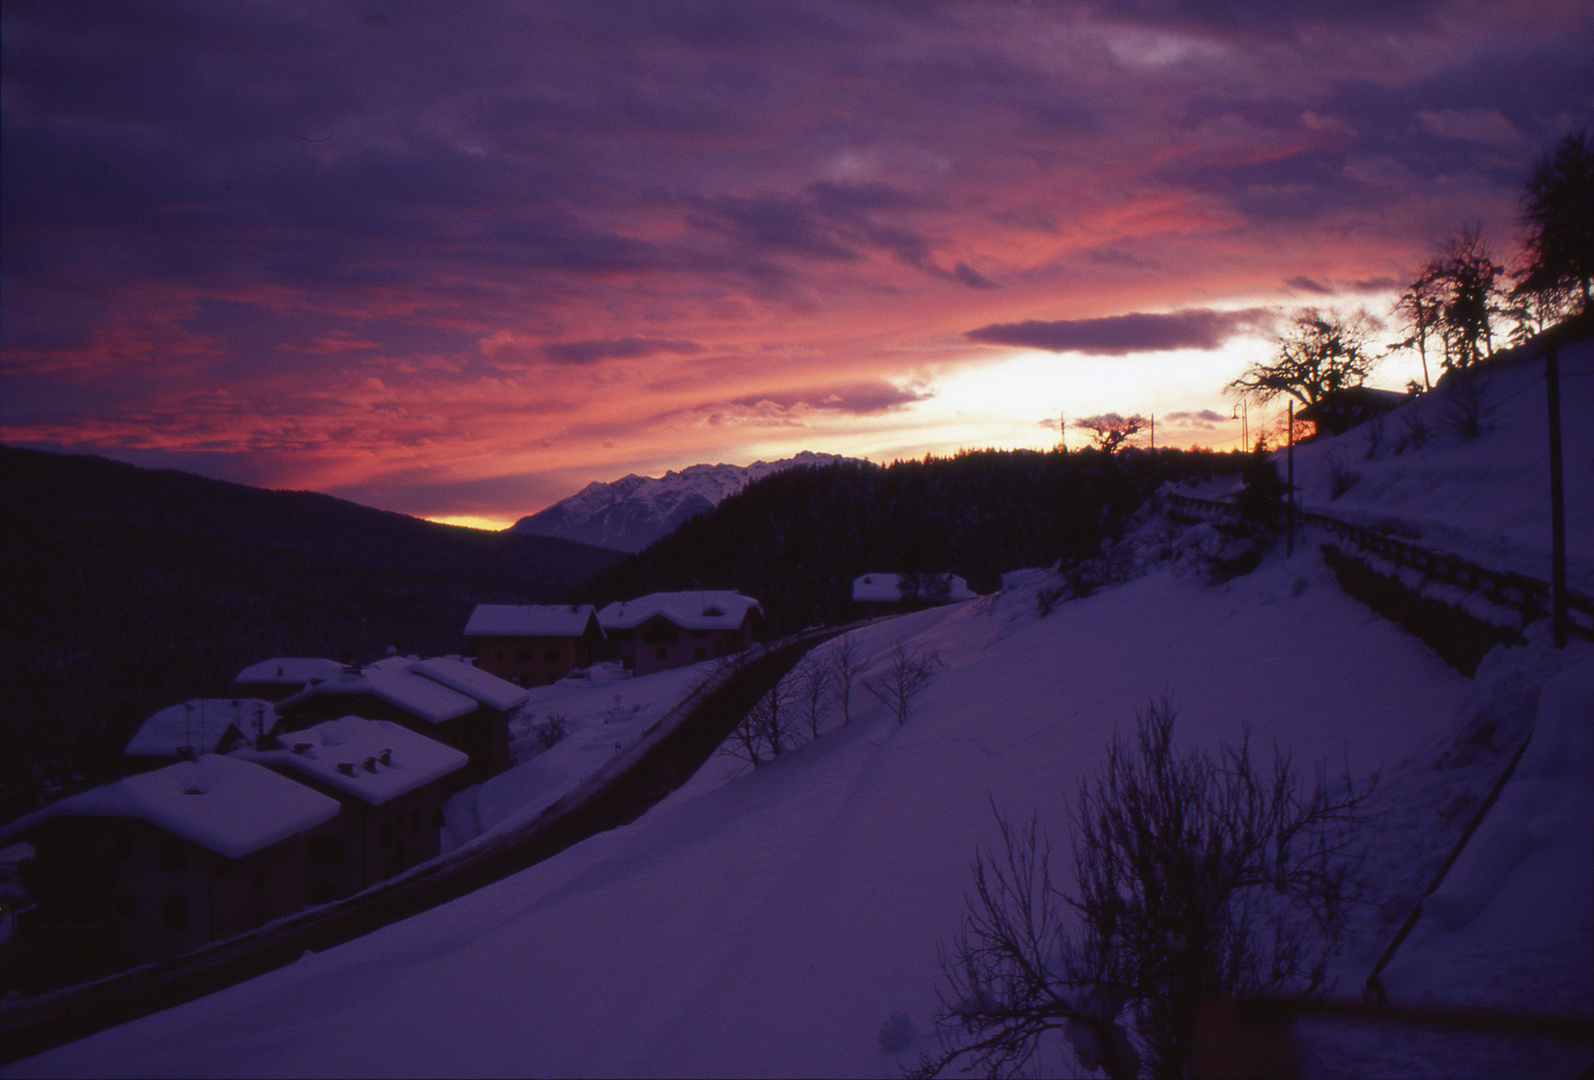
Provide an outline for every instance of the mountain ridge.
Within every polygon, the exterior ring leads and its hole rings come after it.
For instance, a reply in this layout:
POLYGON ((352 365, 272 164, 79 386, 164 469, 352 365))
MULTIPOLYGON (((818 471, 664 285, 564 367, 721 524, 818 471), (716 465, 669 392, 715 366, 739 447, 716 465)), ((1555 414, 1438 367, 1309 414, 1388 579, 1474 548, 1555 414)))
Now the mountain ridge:
POLYGON ((631 474, 611 482, 594 481, 571 496, 519 520, 506 531, 527 535, 559 538, 635 554, 643 550, 690 519, 713 509, 724 499, 743 490, 751 482, 790 468, 823 466, 855 460, 836 455, 804 451, 791 458, 771 462, 757 461, 750 465, 698 464, 654 478, 631 474))

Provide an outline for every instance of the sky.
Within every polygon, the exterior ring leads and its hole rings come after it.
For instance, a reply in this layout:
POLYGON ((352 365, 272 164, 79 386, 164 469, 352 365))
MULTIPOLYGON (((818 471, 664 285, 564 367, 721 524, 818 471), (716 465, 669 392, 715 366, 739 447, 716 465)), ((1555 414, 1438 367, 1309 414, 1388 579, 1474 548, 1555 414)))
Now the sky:
MULTIPOLYGON (((0 264, 0 442, 93 454, 268 487, 315 490, 437 520, 500 528, 596 481, 714 461, 744 464, 810 450, 889 460, 968 448, 1055 446, 1061 422, 1107 411, 1155 413, 1158 445, 1239 446, 1236 399, 1224 392, 1300 305, 1366 307, 1377 317, 1448 233, 1476 223, 1504 261, 1517 250, 1520 183, 1538 154, 1594 117, 1594 10, 1582 0, 1243 3, 1152 0, 1117 5, 1029 0, 559 3, 7 2, 3 10, 3 260, 0 264)), ((1388 361, 1372 381, 1399 388, 1416 370, 1411 357, 1388 361)))

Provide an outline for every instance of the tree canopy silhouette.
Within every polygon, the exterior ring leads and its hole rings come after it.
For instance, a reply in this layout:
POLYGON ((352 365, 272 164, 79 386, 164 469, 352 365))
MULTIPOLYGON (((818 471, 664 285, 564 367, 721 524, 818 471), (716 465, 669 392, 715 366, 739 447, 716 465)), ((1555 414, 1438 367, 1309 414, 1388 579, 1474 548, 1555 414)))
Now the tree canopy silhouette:
POLYGON ((1277 340, 1278 352, 1271 362, 1254 364, 1228 387, 1263 402, 1284 393, 1309 406, 1330 391, 1362 385, 1377 359, 1367 351, 1371 322, 1365 311, 1359 309, 1349 315, 1305 307, 1298 312, 1289 331, 1277 340))
POLYGON ((1570 133, 1537 160, 1526 181, 1521 204, 1528 259, 1519 291, 1531 293, 1570 289, 1580 293, 1583 312, 1590 311, 1590 282, 1594 272, 1594 150, 1586 131, 1570 133))

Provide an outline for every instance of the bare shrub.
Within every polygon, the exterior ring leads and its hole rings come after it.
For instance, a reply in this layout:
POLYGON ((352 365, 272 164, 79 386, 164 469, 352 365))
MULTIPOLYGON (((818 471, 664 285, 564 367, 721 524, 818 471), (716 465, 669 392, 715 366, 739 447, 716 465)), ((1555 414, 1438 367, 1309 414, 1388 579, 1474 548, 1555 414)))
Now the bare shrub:
POLYGON ((1481 436, 1486 418, 1492 410, 1483 380, 1476 370, 1465 369, 1451 372, 1443 387, 1443 395, 1446 407, 1446 424, 1458 435, 1467 441, 1481 436))
POLYGON ((719 751, 748 762, 756 769, 800 744, 797 679, 790 672, 778 680, 739 721, 719 751))
POLYGON ((1348 467, 1336 446, 1325 457, 1325 463, 1329 471, 1330 489, 1330 500, 1337 499, 1356 484, 1360 478, 1360 474, 1348 467))
POLYGON ((796 702, 807 725, 811 739, 818 739, 820 732, 821 722, 835 696, 835 675, 833 667, 810 654, 794 669, 795 691, 796 702))
POLYGON ((941 663, 936 652, 925 653, 898 645, 891 653, 886 667, 880 674, 864 681, 864 687, 873 696, 887 706, 900 724, 904 724, 909 715, 912 704, 941 663))
POLYGON ((532 725, 530 731, 544 750, 551 748, 566 737, 567 733, 568 718, 566 714, 558 712, 550 712, 545 719, 532 725))
POLYGON ((1043 586, 1037 589, 1035 598, 1037 613, 1042 619, 1052 613, 1058 603, 1065 599, 1069 590, 1069 585, 1065 580, 1060 582, 1043 586))
POLYGON ((1373 460, 1377 458, 1385 440, 1385 418, 1381 413, 1368 419, 1363 426, 1365 443, 1364 460, 1373 460))
POLYGON ((1376 780, 1358 788, 1348 775, 1304 789, 1287 756, 1276 753, 1271 770, 1252 761, 1248 737, 1210 757, 1197 752, 1180 755, 1172 748, 1173 706, 1167 697, 1140 713, 1135 741, 1113 740, 1103 772, 1081 784, 1074 814, 1074 886, 1068 893, 1053 879, 1052 846, 1035 819, 1020 827, 997 813, 1001 845, 975 856, 974 886, 959 935, 943 953, 941 1054, 925 1058, 916 1075, 931 1076, 954 1064, 999 1076, 1026 1068, 1049 1032, 1065 1038, 1081 1065, 1118 1077, 1136 1077, 1144 1064, 1153 1076, 1187 1075, 1196 1011, 1203 1004, 1276 992, 1315 994, 1326 990, 1326 968, 1349 903, 1347 850, 1376 780))
POLYGON ((1399 454, 1408 448, 1418 450, 1425 446, 1431 437, 1431 431, 1424 418, 1420 406, 1414 405, 1405 412, 1403 419, 1403 429, 1395 446, 1395 453, 1399 454))
POLYGON ((832 676, 834 698, 841 710, 843 726, 850 723, 850 705, 853 689, 864 664, 864 659, 853 634, 842 635, 830 650, 828 655, 832 676))

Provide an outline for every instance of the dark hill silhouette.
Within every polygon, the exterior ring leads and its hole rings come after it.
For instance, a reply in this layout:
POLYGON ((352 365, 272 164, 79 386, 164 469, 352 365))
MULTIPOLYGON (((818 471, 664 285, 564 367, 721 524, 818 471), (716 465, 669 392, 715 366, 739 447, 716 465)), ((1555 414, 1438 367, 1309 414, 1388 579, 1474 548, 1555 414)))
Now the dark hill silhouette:
POLYGON ((406 653, 446 654, 464 649, 463 625, 476 602, 549 602, 622 556, 618 553, 565 540, 466 529, 429 522, 314 493, 270 491, 169 470, 148 470, 91 456, 54 454, 0 445, 0 555, 6 562, 0 609, 7 630, 0 648, 6 678, 0 687, 0 813, 14 817, 56 787, 78 787, 116 775, 120 747, 149 712, 194 696, 228 696, 230 680, 246 664, 278 654, 375 659, 391 645, 406 653))

